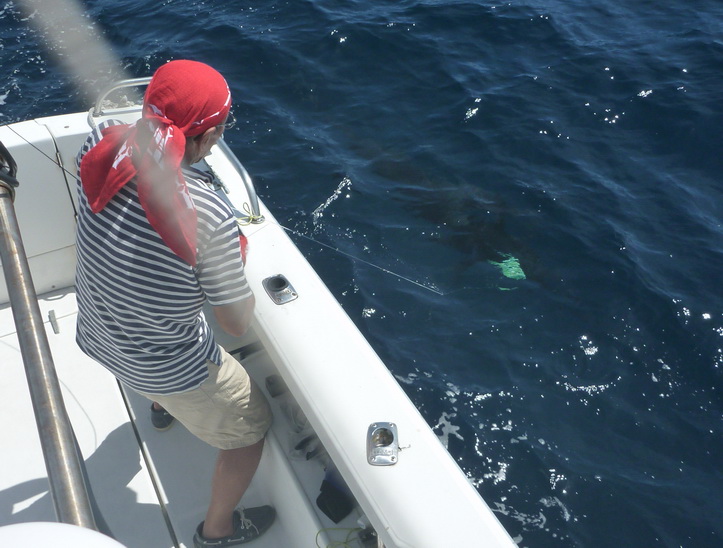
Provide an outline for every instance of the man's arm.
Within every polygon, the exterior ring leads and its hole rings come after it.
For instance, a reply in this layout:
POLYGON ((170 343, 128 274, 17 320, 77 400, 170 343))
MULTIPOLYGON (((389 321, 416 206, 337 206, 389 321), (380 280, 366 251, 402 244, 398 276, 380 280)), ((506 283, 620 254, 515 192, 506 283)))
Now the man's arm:
POLYGON ((216 319, 221 328, 230 335, 238 337, 242 336, 248 329, 253 319, 253 314, 255 303, 255 297, 252 295, 243 300, 225 305, 217 306, 212 307, 216 319))

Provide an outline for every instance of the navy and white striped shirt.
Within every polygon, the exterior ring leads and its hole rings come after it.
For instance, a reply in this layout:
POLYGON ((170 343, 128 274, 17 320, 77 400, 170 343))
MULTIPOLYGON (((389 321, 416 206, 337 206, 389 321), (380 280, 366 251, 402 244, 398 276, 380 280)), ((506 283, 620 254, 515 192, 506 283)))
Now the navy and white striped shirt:
MULTIPOLYGON (((184 168, 184 176, 198 216, 197 265, 194 269, 171 251, 148 221, 139 200, 135 181, 131 181, 97 214, 92 213, 79 181, 77 186, 79 202, 77 233, 77 264, 76 282, 78 306, 77 343, 84 352, 110 370, 117 378, 138 391, 153 394, 178 393, 196 388, 207 376, 206 360, 220 364, 220 352, 202 312, 205 299, 215 306, 241 301, 249 297, 251 292, 244 275, 239 242, 239 230, 235 216, 228 205, 209 187, 200 171, 184 168)), ((78 166, 84 154, 101 139, 100 130, 115 123, 111 121, 95 130, 87 139, 77 158, 78 166)))

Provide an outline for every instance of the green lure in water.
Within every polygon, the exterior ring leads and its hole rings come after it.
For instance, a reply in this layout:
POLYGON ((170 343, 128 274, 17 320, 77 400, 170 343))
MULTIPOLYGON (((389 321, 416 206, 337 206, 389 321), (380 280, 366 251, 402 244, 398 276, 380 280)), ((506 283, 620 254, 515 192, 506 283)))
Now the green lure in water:
POLYGON ((499 267, 503 275, 508 278, 516 280, 523 280, 527 278, 517 258, 508 254, 503 254, 505 258, 502 262, 488 261, 492 265, 499 267))

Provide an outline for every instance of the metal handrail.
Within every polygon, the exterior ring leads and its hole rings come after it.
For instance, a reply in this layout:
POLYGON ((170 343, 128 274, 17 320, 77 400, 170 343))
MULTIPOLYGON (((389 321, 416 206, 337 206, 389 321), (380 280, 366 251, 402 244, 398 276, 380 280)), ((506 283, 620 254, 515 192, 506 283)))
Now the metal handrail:
POLYGON ((24 365, 50 485, 50 490, 57 518, 61 522, 99 530, 94 515, 81 459, 63 400, 29 267, 13 203, 10 185, 0 178, 0 258, 5 276, 24 365))
POLYGON ((102 105, 104 100, 113 92, 126 87, 130 88, 143 86, 149 84, 151 80, 151 77, 143 77, 141 78, 127 79, 116 82, 104 90, 99 96, 93 108, 90 113, 92 117, 97 117, 103 115, 102 105))
POLYGON ((246 169, 230 148, 224 139, 220 139, 216 144, 229 159, 242 180, 246 189, 250 204, 251 211, 250 222, 255 224, 262 223, 265 217, 261 215, 259 202, 256 190, 252 180, 246 169))

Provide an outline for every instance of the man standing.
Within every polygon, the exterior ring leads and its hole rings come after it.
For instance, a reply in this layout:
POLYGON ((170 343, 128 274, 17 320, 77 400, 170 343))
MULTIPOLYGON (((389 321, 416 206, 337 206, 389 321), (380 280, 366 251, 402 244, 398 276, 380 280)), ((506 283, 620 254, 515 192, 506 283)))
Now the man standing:
POLYGON ((234 212, 204 183, 203 174, 189 167, 207 154, 229 124, 231 97, 226 80, 210 66, 198 62, 181 60, 168 62, 156 71, 145 93, 142 118, 132 126, 110 122, 91 134, 78 155, 80 173, 77 242, 78 263, 76 281, 78 305, 77 343, 84 352, 110 370, 122 382, 161 406, 202 440, 219 449, 211 489, 211 499, 205 519, 198 527, 194 539, 195 546, 232 546, 253 540, 270 527, 276 514, 270 506, 235 511, 258 466, 266 433, 271 423, 271 412, 263 395, 240 364, 217 344, 201 310, 207 299, 221 328, 238 337, 246 331, 253 317, 254 297, 244 277, 240 235, 234 212))

